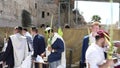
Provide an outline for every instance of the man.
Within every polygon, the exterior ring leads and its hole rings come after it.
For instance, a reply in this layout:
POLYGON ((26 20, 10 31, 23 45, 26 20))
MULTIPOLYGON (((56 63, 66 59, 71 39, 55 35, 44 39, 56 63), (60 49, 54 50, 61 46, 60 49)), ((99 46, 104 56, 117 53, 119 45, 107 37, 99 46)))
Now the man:
POLYGON ((29 51, 32 52, 33 52, 33 42, 32 37, 28 31, 27 28, 23 28, 22 33, 27 39, 27 40, 29 47, 29 51))
POLYGON ((91 33, 88 35, 84 37, 82 45, 81 57, 80 62, 80 68, 82 68, 86 67, 86 63, 84 62, 86 62, 85 58, 85 54, 88 47, 91 43, 95 42, 95 35, 96 35, 98 30, 100 29, 100 25, 99 22, 93 22, 91 26, 91 33))
POLYGON ((65 44, 63 38, 59 35, 57 34, 59 33, 55 33, 52 28, 48 27, 47 27, 45 31, 47 34, 48 32, 48 37, 50 38, 48 42, 49 42, 48 46, 48 50, 51 52, 49 56, 48 57, 49 67, 52 68, 66 68, 66 63, 65 50, 65 44))
MULTIPOLYGON (((45 40, 43 36, 39 34, 38 33, 38 28, 36 27, 32 27, 31 29, 31 33, 33 36, 33 44, 34 52, 33 56, 35 60, 37 56, 37 55, 42 56, 42 54, 45 50, 45 40)), ((37 63, 35 63, 35 68, 39 68, 39 64, 37 63)))
POLYGON ((26 37, 22 36, 22 27, 18 26, 14 28, 14 35, 11 35, 9 38, 6 50, 5 51, 3 56, 4 56, 2 59, 3 62, 7 62, 6 63, 8 66, 8 68, 15 68, 20 67, 25 58, 28 56, 28 47, 26 37))
POLYGON ((105 45, 107 44, 106 41, 105 36, 107 38, 105 35, 105 34, 108 35, 108 33, 102 30, 101 30, 96 33, 99 34, 95 36, 96 42, 91 44, 88 48, 86 52, 86 58, 87 68, 106 68, 110 67, 113 63, 114 62, 110 59, 105 61, 104 50, 105 45))

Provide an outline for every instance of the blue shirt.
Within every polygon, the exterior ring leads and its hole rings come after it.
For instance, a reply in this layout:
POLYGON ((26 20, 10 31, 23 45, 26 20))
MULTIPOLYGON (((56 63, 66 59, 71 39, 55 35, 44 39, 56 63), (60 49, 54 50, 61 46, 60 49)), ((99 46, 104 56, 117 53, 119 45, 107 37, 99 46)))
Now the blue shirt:
POLYGON ((37 57, 37 55, 41 55, 45 50, 45 40, 43 36, 38 34, 34 37, 33 41, 33 45, 34 51, 33 57, 37 57))
POLYGON ((61 55, 64 50, 64 42, 59 38, 58 37, 52 45, 51 46, 53 50, 54 48, 55 52, 51 52, 51 53, 48 57, 48 62, 52 62, 56 61, 61 60, 61 55))
POLYGON ((85 57, 86 51, 89 45, 89 35, 88 35, 84 37, 82 46, 81 59, 81 63, 84 63, 85 61, 85 57))

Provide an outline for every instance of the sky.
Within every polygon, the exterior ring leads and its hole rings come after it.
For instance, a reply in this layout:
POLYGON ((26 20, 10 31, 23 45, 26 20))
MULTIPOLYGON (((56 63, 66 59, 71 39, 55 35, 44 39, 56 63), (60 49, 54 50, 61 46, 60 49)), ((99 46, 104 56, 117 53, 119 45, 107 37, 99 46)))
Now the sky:
POLYGON ((77 7, 77 8, 79 11, 84 17, 86 21, 86 22, 90 22, 93 15, 99 15, 101 18, 101 24, 111 24, 112 23, 113 24, 117 22, 118 20, 119 22, 119 3, 113 3, 111 6, 111 3, 105 2, 100 2, 86 1, 75 1, 74 7, 75 5, 74 9, 76 9, 76 5, 77 7), (111 7, 113 9, 111 12, 111 7), (113 23, 112 21, 113 18, 113 23), (77 5, 76 4, 77 2, 77 5))

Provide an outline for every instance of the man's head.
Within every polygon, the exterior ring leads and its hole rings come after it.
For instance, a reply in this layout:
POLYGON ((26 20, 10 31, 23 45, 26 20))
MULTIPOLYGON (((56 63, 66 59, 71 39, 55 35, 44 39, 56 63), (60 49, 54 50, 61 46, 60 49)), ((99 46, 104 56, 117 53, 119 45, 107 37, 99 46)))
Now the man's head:
POLYGON ((95 34, 99 31, 100 27, 100 26, 99 22, 93 22, 91 26, 91 31, 93 34, 94 37, 94 33, 95 34))
POLYGON ((97 33, 96 37, 95 35, 96 42, 100 44, 101 47, 104 47, 106 44, 107 43, 106 40, 107 38, 109 40, 107 37, 108 35, 109 37, 109 35, 106 31, 102 30, 99 30, 97 33), (107 35, 107 36, 106 36, 106 35, 107 35), (106 38, 106 39, 105 39, 105 38, 106 38))
POLYGON ((24 36, 28 30, 26 29, 28 28, 23 28, 22 33, 24 36))
POLYGON ((31 27, 31 34, 34 35, 38 33, 38 28, 36 27, 31 27))
POLYGON ((52 28, 51 27, 47 27, 45 30, 45 32, 48 37, 52 37, 54 32, 52 28))
POLYGON ((22 34, 22 27, 20 26, 16 26, 14 29, 14 33, 18 33, 22 34))

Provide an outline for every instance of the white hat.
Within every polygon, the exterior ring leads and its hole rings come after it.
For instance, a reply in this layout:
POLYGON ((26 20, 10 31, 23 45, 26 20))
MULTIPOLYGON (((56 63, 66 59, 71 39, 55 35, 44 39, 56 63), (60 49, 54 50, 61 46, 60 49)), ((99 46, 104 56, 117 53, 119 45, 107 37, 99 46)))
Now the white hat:
POLYGON ((48 27, 44 30, 47 31, 53 29, 50 27, 48 27))

